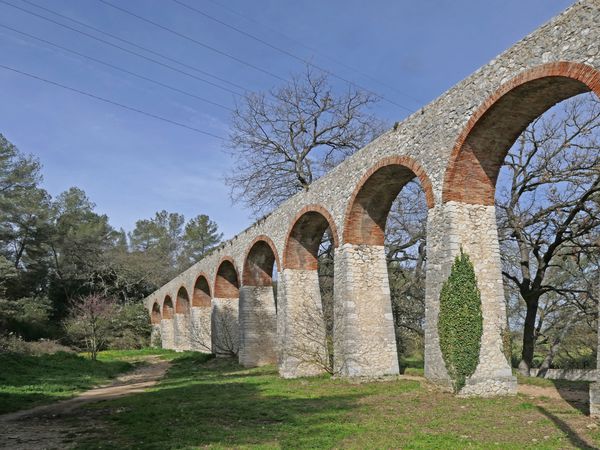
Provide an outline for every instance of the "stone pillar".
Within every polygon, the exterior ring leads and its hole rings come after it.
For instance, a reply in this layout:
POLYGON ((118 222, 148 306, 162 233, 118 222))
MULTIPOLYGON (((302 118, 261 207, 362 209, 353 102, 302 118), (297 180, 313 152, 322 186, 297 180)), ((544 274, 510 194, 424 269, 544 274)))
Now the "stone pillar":
POLYGON ((427 254, 426 277, 425 310, 424 351, 424 369, 425 377, 434 384, 451 389, 452 383, 447 372, 440 348, 438 331, 439 299, 442 285, 449 275, 450 267, 446 262, 445 253, 448 235, 447 226, 445 221, 443 205, 437 205, 433 208, 429 209, 427 217, 427 254))
POLYGON ((239 350, 239 337, 238 310, 239 298, 213 298, 211 304, 212 311, 211 314, 211 324, 212 352, 217 356, 227 357, 236 355, 239 350))
MULTIPOLYGON (((590 404, 589 408, 590 412, 590 416, 596 417, 600 417, 600 319, 597 325, 598 326, 597 333, 597 343, 598 347, 597 356, 597 362, 596 381, 589 384, 589 398, 590 404)), ((600 310, 600 303, 598 306, 600 310)))
POLYGON ((285 378, 291 378, 316 375, 322 373, 327 360, 325 328, 317 270, 284 269, 278 281, 278 298, 277 330, 279 353, 278 363, 280 375, 285 378))
POLYGON ((160 347, 161 345, 161 326, 160 322, 158 323, 152 323, 151 325, 150 346, 153 347, 160 347))
POLYGON ((334 371, 343 376, 360 376, 373 377, 385 375, 395 375, 399 373, 399 368, 385 251, 383 246, 344 244, 336 249, 335 260, 334 307, 334 371))
POLYGON ((176 349, 175 342, 174 322, 173 319, 161 319, 160 328, 162 348, 167 349, 176 349))
POLYGON ((190 317, 188 315, 180 313, 174 313, 175 345, 176 351, 183 351, 190 350, 191 348, 189 336, 190 317))
POLYGON ((240 290, 239 310, 240 332, 240 345, 239 360, 240 364, 246 367, 252 367, 273 364, 277 362, 276 344, 277 324, 277 316, 272 286, 243 286, 240 290))
POLYGON ((486 396, 516 394, 516 379, 503 352, 502 333, 506 326, 506 315, 504 294, 495 210, 494 206, 471 205, 452 201, 429 210, 428 231, 428 254, 426 308, 426 376, 435 382, 442 384, 448 379, 446 371, 441 366, 437 323, 439 308, 439 295, 442 285, 448 277, 452 265, 461 248, 468 254, 474 266, 482 303, 483 327, 478 367, 461 391, 463 395, 486 396))
POLYGON ((212 352, 211 329, 211 307, 191 307, 191 311, 189 327, 189 335, 191 350, 206 353, 212 352))

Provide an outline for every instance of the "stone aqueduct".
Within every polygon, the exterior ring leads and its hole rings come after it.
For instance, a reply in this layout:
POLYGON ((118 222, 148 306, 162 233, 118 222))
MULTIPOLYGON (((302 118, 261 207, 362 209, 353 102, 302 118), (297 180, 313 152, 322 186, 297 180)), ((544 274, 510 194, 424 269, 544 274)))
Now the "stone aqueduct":
POLYGON ((196 347, 195 340, 190 338, 190 325, 196 324, 208 331, 212 320, 212 349, 224 336, 223 323, 230 338, 239 339, 239 360, 247 366, 277 363, 282 377, 310 375, 320 370, 296 350, 319 351, 311 340, 320 333, 307 335, 307 316, 317 331, 323 327, 314 311, 320 304, 316 254, 323 234, 329 227, 336 248, 334 273, 335 365, 343 376, 375 376, 399 373, 384 249, 384 228, 391 203, 409 179, 418 177, 426 194, 428 209, 427 230, 428 258, 426 280, 425 377, 436 384, 450 384, 440 350, 437 329, 439 292, 462 245, 474 263, 482 298, 483 326, 479 365, 462 392, 473 395, 514 394, 517 384, 502 350, 502 334, 506 321, 494 199, 496 177, 509 148, 528 123, 558 102, 589 90, 600 96, 600 0, 584 0, 577 3, 427 105, 353 155, 305 191, 295 195, 277 209, 223 245, 145 299, 157 337, 160 333, 163 347, 183 350, 196 347), (275 264, 277 275, 277 306, 274 301, 271 275, 275 264))

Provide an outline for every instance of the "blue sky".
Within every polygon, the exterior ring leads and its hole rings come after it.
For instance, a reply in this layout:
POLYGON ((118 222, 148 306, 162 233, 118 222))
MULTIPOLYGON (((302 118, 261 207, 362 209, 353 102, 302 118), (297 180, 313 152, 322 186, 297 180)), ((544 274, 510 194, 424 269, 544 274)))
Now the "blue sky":
MULTIPOLYGON (((412 111, 420 108, 571 4, 573 0, 463 0, 383 1, 335 0, 331 1, 221 0, 180 0, 215 17, 376 92, 412 111)), ((203 212, 215 220, 228 238, 252 223, 251 214, 240 205, 232 205, 222 178, 232 165, 219 140, 79 95, 0 68, 0 132, 24 152, 36 155, 43 163, 44 187, 54 196, 73 185, 82 188, 116 228, 132 229, 136 220, 150 217, 160 209, 182 213, 187 219, 203 212)), ((228 133, 229 111, 146 82, 41 43, 2 27, 7 26, 163 82, 231 108, 236 97, 231 93, 101 43, 7 5, 4 1, 126 47, 127 46, 31 5, 36 4, 164 54, 250 90, 263 91, 279 85, 283 81, 138 20, 97 0, 0 0, 0 64, 83 90, 223 137, 228 133)), ((302 70, 302 63, 195 13, 171 0, 107 0, 283 78, 302 70)), ((373 111, 391 123, 406 117, 408 111, 384 100, 373 111)), ((241 89, 214 81, 233 90, 241 89)), ((179 65, 180 70, 195 73, 179 65)))

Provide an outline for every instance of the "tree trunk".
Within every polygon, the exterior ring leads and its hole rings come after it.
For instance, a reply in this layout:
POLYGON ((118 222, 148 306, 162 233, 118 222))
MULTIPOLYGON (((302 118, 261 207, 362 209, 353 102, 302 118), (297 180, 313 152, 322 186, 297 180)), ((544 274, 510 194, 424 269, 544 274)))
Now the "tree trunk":
POLYGON ((535 324, 537 315, 538 299, 526 299, 527 309, 524 326, 523 341, 522 358, 519 367, 520 372, 529 377, 529 371, 532 367, 535 343, 535 324))

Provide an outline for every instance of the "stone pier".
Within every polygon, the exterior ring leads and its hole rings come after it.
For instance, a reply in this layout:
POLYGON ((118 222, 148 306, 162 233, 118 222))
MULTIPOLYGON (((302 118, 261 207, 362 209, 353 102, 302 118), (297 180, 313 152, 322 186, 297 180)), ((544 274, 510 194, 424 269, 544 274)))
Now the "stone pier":
POLYGON ((328 357, 326 349, 326 338, 318 276, 317 270, 284 269, 280 276, 278 287, 278 302, 277 331, 279 346, 279 372, 282 377, 287 378, 316 375, 322 373, 328 357))
POLYGON ((246 367, 262 366, 277 363, 276 341, 277 329, 277 315, 273 290, 273 286, 243 286, 240 290, 239 315, 240 327, 240 342, 239 363, 246 367))
POLYGON ((238 306, 239 302, 238 298, 212 298, 211 325, 212 351, 215 355, 227 357, 236 355, 239 350, 239 335, 238 312, 238 306))
POLYGON ((334 328, 333 336, 334 348, 334 373, 344 376, 352 376, 373 377, 385 375, 395 375, 399 373, 398 355, 396 345, 385 251, 383 246, 342 244, 336 251, 335 259, 334 328))

